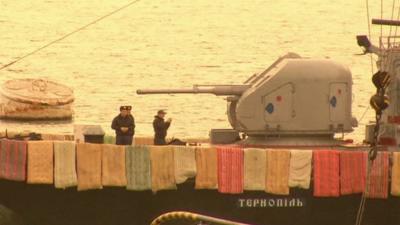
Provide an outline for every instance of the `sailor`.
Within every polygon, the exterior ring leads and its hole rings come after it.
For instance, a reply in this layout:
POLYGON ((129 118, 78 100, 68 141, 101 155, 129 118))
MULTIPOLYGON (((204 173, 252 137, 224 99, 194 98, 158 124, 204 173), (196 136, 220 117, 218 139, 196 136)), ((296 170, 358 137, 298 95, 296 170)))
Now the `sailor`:
POLYGON ((154 145, 165 145, 167 144, 165 139, 167 135, 167 131, 170 126, 172 119, 170 118, 165 121, 164 118, 166 114, 167 113, 163 110, 159 110, 156 115, 153 122, 153 126, 155 134, 154 137, 154 145))
POLYGON ((133 108, 130 106, 121 106, 120 109, 120 114, 113 119, 112 123, 111 128, 115 130, 116 136, 116 144, 119 145, 132 145, 133 137, 135 130, 135 124, 133 116, 129 113, 129 109, 133 108))
POLYGON ((134 120, 134 118, 132 114, 131 115, 132 106, 126 106, 128 111, 128 115, 131 119, 132 117, 133 122, 134 120))
MULTIPOLYGON (((134 128, 135 126, 135 121, 133 116, 131 112, 132 108, 132 106, 127 106, 128 108, 127 107, 128 111, 128 116, 133 120, 134 128)), ((134 144, 134 138, 132 138, 132 144, 134 144)))

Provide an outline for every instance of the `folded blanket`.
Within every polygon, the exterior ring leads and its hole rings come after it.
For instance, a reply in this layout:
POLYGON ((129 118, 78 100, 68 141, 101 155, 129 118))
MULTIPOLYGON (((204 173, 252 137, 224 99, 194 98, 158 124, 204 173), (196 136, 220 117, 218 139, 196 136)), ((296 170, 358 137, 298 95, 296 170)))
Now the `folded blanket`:
POLYGON ((266 177, 266 187, 265 191, 268 193, 280 195, 289 195, 289 188, 288 184, 289 176, 290 154, 290 151, 286 150, 267 150, 266 177))
POLYGON ((28 154, 27 153, 28 158, 27 163, 28 167, 27 168, 27 183, 35 184, 33 183, 42 184, 53 184, 53 141, 29 141, 27 150, 28 154))
POLYGON ((265 183, 266 171, 266 150, 262 149, 249 148, 244 150, 244 190, 265 190, 265 186, 266 182, 265 183))
POLYGON ((391 179, 391 194, 395 196, 400 196, 400 152, 393 152, 393 161, 391 179))
POLYGON ((340 189, 339 188, 339 151, 333 150, 316 150, 313 152, 314 180, 314 196, 319 197, 335 197, 339 196, 340 189))
POLYGON ((76 150, 77 152, 77 164, 78 186, 78 191, 86 190, 91 189, 102 189, 101 171, 102 167, 101 163, 102 157, 102 144, 79 143, 76 150))
POLYGON ((151 169, 152 187, 152 191, 155 192, 160 191, 158 190, 176 189, 175 177, 174 164, 174 154, 173 147, 167 146, 150 146, 151 160, 151 169))
POLYGON ((223 147, 217 147, 218 175, 218 191, 222 193, 229 193, 233 194, 238 193, 243 193, 243 187, 244 179, 243 181, 244 165, 244 158, 243 149, 236 147, 225 146, 223 147))
POLYGON ((102 184, 105 186, 126 186, 127 184, 126 174, 125 159, 125 147, 120 145, 103 144, 102 152, 102 184))
POLYGON ((197 173, 195 181, 195 189, 215 189, 218 187, 217 170, 217 152, 215 148, 211 147, 206 148, 204 147, 196 147, 196 165, 197 173))
POLYGON ((196 175, 196 167, 195 152, 195 148, 191 147, 181 146, 174 146, 174 150, 175 172, 175 179, 177 184, 179 184, 183 183, 189 178, 195 177, 196 175))
POLYGON ((370 177, 369 178, 368 191, 365 195, 369 198, 378 198, 385 199, 388 197, 389 167, 389 153, 387 152, 378 152, 376 159, 372 162, 371 169, 370 177))
POLYGON ((0 143, 0 178, 16 181, 26 181, 26 174, 27 142, 23 141, 16 141, 3 139, 0 143))
POLYGON ((107 135, 105 135, 103 139, 104 144, 116 144, 116 140, 115 136, 107 135))
POLYGON ((127 190, 147 190, 151 189, 150 153, 150 152, 147 146, 126 146, 126 164, 127 186, 127 190))
POLYGON ((311 174, 312 166, 312 151, 310 150, 291 150, 290 166, 289 171, 289 187, 296 187, 305 189, 309 189, 310 187, 311 174))
POLYGON ((77 185, 76 161, 76 147, 74 142, 70 141, 55 141, 54 144, 54 182, 56 188, 63 188, 63 189, 77 185))
POLYGON ((362 193, 365 188, 366 175, 367 157, 367 151, 341 151, 340 154, 340 192, 342 195, 358 193, 362 193))

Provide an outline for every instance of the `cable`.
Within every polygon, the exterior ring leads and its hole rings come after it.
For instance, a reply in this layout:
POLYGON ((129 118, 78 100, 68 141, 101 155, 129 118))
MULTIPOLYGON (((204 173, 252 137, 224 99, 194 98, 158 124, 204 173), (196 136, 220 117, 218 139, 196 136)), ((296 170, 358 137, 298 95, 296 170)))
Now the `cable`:
MULTIPOLYGON (((368 34, 368 37, 371 42, 372 42, 371 33, 370 19, 369 8, 369 4, 368 0, 366 0, 366 4, 367 16, 368 34)), ((373 58, 371 53, 370 55, 370 59, 371 73, 374 74, 373 58)))
MULTIPOLYGON (((392 26, 390 26, 390 29, 388 37, 388 47, 387 51, 389 51, 392 49, 389 47, 394 47, 397 30, 397 25, 396 27, 392 42, 393 42, 393 46, 391 46, 392 28, 392 26)), ((391 61, 393 56, 391 55, 393 54, 387 54, 386 57, 381 63, 381 67, 380 69, 384 71, 386 70, 386 68, 391 61)), ((393 21, 395 6, 395 0, 393 0, 392 7, 391 21, 392 19, 393 21)), ((397 19, 399 19, 400 13, 400 7, 399 9, 397 19)), ((382 33, 381 36, 382 38, 382 33)))
MULTIPOLYGON (((392 5, 391 21, 392 20, 393 20, 395 5, 395 0, 393 0, 392 5)), ((390 26, 389 37, 391 36, 392 30, 392 26, 390 26)))
MULTIPOLYGON (((362 195, 361 200, 357 214, 356 221, 355 225, 362 225, 362 222, 364 214, 366 203, 367 196, 369 193, 369 189, 371 170, 371 165, 375 159, 377 155, 377 147, 379 136, 379 131, 381 116, 382 111, 376 113, 376 124, 374 130, 374 140, 368 153, 367 169, 365 189, 362 195)), ((366 0, 367 16, 368 29, 369 35, 369 39, 371 34, 369 20, 369 7, 368 0, 366 0)), ((373 69, 373 65, 372 54, 370 54, 371 64, 371 69, 372 75, 374 74, 373 69)), ((383 0, 381 0, 381 19, 383 19, 383 0)), ((392 20, 394 14, 395 0, 393 0, 392 13, 392 20)), ((377 90, 382 96, 386 90, 384 89, 382 90, 377 90)), ((381 68, 382 70, 384 65, 388 60, 387 58, 385 62, 381 62, 381 68)), ((363 118, 367 110, 368 112, 369 106, 365 111, 361 118, 363 118)), ((381 39, 382 37, 383 29, 381 24, 381 39)), ((380 49, 384 48, 383 47, 380 39, 380 49)), ((390 32, 391 34, 391 29, 390 32)))
POLYGON ((362 115, 358 121, 359 125, 370 108, 370 105, 367 106, 369 107, 367 107, 362 115))
MULTIPOLYGON (((383 18, 383 0, 381 0, 381 21, 383 18)), ((381 23, 380 30, 380 37, 382 37, 383 33, 383 26, 381 23)))
MULTIPOLYGON (((399 20, 400 14, 400 0, 399 1, 399 8, 398 13, 397 20, 399 20)), ((395 30, 395 35, 393 36, 396 36, 397 32, 398 25, 397 27, 396 25, 395 30)))
POLYGON ((369 189, 370 177, 372 160, 368 159, 367 163, 367 167, 366 182, 365 190, 362 194, 361 202, 359 208, 357 215, 356 221, 356 225, 361 225, 362 223, 363 216, 365 208, 365 204, 367 196, 368 192, 369 194, 369 189))
POLYGON ((98 22, 122 10, 140 1, 141 0, 134 0, 123 6, 99 18, 75 30, 51 42, 33 51, 26 54, 11 62, 0 67, 0 71, 20 61, 25 58, 30 56, 64 39, 98 22))
POLYGON ((379 132, 379 123, 381 119, 381 115, 380 113, 376 113, 376 125, 374 131, 374 141, 371 145, 371 147, 368 153, 367 169, 365 189, 363 193, 357 214, 356 221, 356 225, 362 225, 362 221, 365 209, 366 200, 367 196, 369 193, 370 180, 371 172, 372 165, 377 156, 377 147, 379 132))
MULTIPOLYGON (((387 59, 383 61, 383 65, 382 69, 386 69, 384 68, 388 65, 387 64, 391 62, 393 55, 394 54, 388 54, 390 55, 386 58, 387 59)), ((393 36, 393 43, 395 44, 396 37, 397 33, 397 26, 396 26, 394 35, 393 36)), ((399 1, 399 7, 397 16, 397 20, 399 20, 400 16, 400 0, 399 1)), ((395 7, 394 2, 393 0, 392 13, 392 21, 393 19, 393 12, 395 7)), ((390 28, 389 39, 391 36, 392 26, 390 26, 390 28)), ((388 50, 390 50, 389 48, 388 50)), ((389 40, 390 42, 390 39, 389 40)))

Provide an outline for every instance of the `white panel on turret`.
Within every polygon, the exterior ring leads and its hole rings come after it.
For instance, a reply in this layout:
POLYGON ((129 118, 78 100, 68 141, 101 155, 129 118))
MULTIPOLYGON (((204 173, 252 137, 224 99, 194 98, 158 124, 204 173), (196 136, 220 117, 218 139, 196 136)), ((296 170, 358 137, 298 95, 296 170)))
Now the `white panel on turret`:
POLYGON ((329 106, 330 108, 330 120, 333 122, 337 122, 344 123, 346 120, 346 113, 348 109, 346 107, 347 97, 348 99, 349 95, 346 83, 331 83, 330 86, 329 106))
POLYGON ((264 120, 268 123, 272 123, 289 121, 292 117, 293 113, 293 85, 290 83, 284 85, 263 97, 264 113, 264 120))

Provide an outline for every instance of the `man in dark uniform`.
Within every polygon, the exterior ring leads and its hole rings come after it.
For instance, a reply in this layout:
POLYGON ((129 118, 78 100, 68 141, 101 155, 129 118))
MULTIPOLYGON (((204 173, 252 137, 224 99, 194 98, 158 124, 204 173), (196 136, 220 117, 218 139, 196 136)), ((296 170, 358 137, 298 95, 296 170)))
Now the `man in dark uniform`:
POLYGON ((132 106, 125 106, 127 107, 128 115, 134 122, 134 118, 132 114, 131 115, 132 106))
MULTIPOLYGON (((128 115, 133 121, 134 127, 135 125, 134 118, 132 114, 131 115, 132 106, 127 106, 128 114, 128 115)), ((131 143, 132 144, 134 144, 134 138, 131 139, 133 139, 131 143)))
POLYGON ((129 108, 132 108, 129 106, 121 106, 120 109, 120 114, 113 119, 112 123, 111 128, 115 130, 116 134, 116 144, 119 145, 130 145, 132 144, 135 126, 134 118, 133 117, 129 112, 129 108))
POLYGON ((169 117, 169 119, 165 121, 164 119, 166 112, 163 110, 159 110, 156 115, 153 122, 153 126, 155 134, 154 139, 154 145, 165 145, 167 144, 165 139, 167 135, 167 130, 170 126, 172 120, 169 117))

